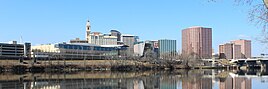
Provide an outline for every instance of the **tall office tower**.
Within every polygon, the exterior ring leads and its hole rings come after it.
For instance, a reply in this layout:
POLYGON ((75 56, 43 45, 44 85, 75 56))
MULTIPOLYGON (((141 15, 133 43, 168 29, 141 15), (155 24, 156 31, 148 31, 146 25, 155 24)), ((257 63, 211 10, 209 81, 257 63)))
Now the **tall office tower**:
POLYGON ((134 43, 136 43, 138 41, 139 37, 137 36, 125 34, 122 35, 122 40, 124 44, 129 46, 128 51, 127 49, 127 54, 133 55, 134 53, 134 43))
POLYGON ((221 59, 241 59, 242 55, 241 54, 241 45, 239 45, 232 43, 228 43, 220 45, 219 46, 219 55, 221 59))
POLYGON ((185 55, 195 54, 199 56, 201 58, 211 58, 212 56, 212 28, 198 27, 191 27, 189 28, 185 28, 187 29, 182 30, 182 54, 185 55))
POLYGON ((119 31, 115 30, 111 30, 110 33, 111 31, 111 36, 116 36, 117 37, 117 41, 121 41, 121 33, 119 31))
POLYGON ((88 20, 86 24, 86 40, 89 42, 87 43, 91 43, 91 30, 90 21, 88 20))
POLYGON ((238 45, 241 45, 241 48, 242 58, 251 58, 251 40, 247 40, 241 39, 240 40, 236 40, 232 41, 231 42, 238 45))
POLYGON ((158 44, 159 48, 158 50, 159 52, 159 56, 160 58, 164 58, 168 56, 175 56, 176 54, 176 40, 170 40, 165 39, 161 40, 158 40, 158 44))

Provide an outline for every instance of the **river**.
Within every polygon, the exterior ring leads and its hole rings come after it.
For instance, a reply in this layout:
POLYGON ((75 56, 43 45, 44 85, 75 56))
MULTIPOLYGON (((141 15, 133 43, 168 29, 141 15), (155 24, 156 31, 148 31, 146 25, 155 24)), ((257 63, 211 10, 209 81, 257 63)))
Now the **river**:
POLYGON ((268 89, 268 72, 265 70, 212 70, 176 70, 174 71, 139 71, 133 72, 99 71, 83 71, 67 72, 33 73, 12 73, 8 72, 0 73, 0 89, 268 89))

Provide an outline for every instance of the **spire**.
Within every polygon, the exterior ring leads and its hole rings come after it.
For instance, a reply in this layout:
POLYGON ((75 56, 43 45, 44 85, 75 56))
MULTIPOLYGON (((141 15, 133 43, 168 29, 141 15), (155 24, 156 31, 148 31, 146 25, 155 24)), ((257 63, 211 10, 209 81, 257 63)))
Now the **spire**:
POLYGON ((88 27, 90 27, 90 22, 88 18, 86 25, 88 27))

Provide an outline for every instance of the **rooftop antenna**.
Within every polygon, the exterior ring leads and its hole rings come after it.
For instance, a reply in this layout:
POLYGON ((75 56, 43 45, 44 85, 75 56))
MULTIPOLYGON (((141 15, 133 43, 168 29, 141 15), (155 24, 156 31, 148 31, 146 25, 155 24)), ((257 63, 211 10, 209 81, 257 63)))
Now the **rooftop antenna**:
POLYGON ((23 39, 21 35, 20 38, 20 43, 23 43, 23 39))

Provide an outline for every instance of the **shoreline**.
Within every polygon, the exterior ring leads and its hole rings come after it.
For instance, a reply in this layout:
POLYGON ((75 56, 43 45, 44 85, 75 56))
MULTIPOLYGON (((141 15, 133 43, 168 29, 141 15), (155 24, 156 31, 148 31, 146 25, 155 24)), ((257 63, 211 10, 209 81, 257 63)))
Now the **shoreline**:
POLYGON ((110 71, 143 71, 152 70, 157 71, 168 70, 187 69, 240 69, 237 67, 227 67, 229 66, 222 67, 216 66, 218 67, 206 66, 187 67, 183 65, 166 65, 154 64, 147 62, 143 62, 135 60, 63 60, 38 60, 38 61, 34 63, 33 60, 23 60, 25 61, 21 62, 18 60, 0 60, 0 71, 5 72, 35 72, 64 71, 97 71, 101 70, 110 71))

